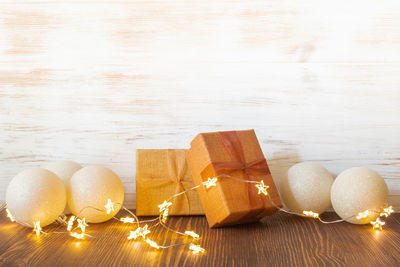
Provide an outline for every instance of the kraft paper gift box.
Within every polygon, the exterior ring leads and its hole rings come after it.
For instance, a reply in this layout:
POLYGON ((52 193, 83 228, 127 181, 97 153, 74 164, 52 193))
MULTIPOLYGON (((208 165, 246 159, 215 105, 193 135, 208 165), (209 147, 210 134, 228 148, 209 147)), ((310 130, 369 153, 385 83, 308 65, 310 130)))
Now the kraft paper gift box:
POLYGON ((275 206, 283 207, 276 187, 256 136, 254 130, 243 130, 241 131, 235 131, 202 133, 196 136, 191 143, 191 147, 186 154, 186 159, 195 184, 198 185, 210 178, 217 177, 218 181, 216 186, 208 188, 202 186, 197 189, 209 224, 211 228, 223 226, 257 221, 266 216, 274 213, 278 210, 275 206), (245 183, 237 179, 242 179, 255 181, 259 181, 263 180, 265 185, 269 186, 268 192, 271 199, 267 196, 258 193, 254 183, 245 183))
MULTIPOLYGON (((173 195, 188 189, 194 186, 192 178, 186 164, 185 155, 186 149, 138 149, 136 152, 136 213, 140 216, 146 216, 159 215, 159 209, 158 205, 173 195)), ((179 196, 170 201, 174 204, 169 208, 169 215, 200 215, 204 214, 197 192, 193 190, 179 196)))

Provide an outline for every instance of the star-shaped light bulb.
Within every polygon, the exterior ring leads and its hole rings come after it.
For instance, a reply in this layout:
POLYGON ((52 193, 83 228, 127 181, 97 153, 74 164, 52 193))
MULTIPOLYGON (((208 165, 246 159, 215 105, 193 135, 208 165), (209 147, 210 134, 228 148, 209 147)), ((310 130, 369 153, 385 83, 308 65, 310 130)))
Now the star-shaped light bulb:
POLYGON ((130 235, 126 238, 129 240, 134 239, 136 240, 138 236, 136 232, 137 231, 130 231, 130 235))
POLYGON ((112 199, 108 199, 106 204, 105 206, 107 214, 110 214, 113 210, 114 212, 114 203, 110 200, 112 199))
POLYGON ((67 231, 71 231, 75 220, 75 216, 72 215, 68 221, 67 226, 67 231))
POLYGON ((77 239, 84 239, 85 234, 81 233, 81 234, 74 232, 70 232, 70 235, 76 238, 77 239))
POLYGON ((387 217, 391 215, 392 212, 393 214, 394 210, 391 205, 390 207, 389 205, 389 207, 383 209, 383 210, 380 214, 381 218, 383 216, 387 217))
POLYGON ((203 182, 202 184, 206 187, 206 189, 210 188, 211 187, 216 186, 216 182, 217 184, 218 178, 216 177, 212 177, 214 178, 208 178, 208 180, 203 182))
POLYGON ((152 240, 151 241, 148 237, 146 240, 146 242, 152 247, 158 249, 160 248, 158 244, 152 240))
POLYGON ((172 202, 168 202, 165 200, 162 204, 158 205, 158 206, 160 210, 160 212, 162 212, 167 209, 172 205, 172 202))
POLYGON ((385 222, 381 221, 380 218, 378 218, 374 221, 370 222, 372 224, 373 228, 373 229, 382 230, 382 226, 385 225, 385 222))
POLYGON ((140 236, 142 236, 144 238, 149 232, 150 234, 150 230, 148 230, 148 226, 147 224, 143 227, 138 227, 135 231, 131 231, 129 237, 128 235, 128 240, 132 239, 136 239, 135 240, 140 236))
POLYGON ((135 219, 130 217, 126 217, 122 218, 119 220, 125 223, 134 223, 135 221, 135 219))
POLYGON ((367 217, 373 213, 368 210, 365 210, 365 211, 358 213, 358 216, 357 214, 356 219, 362 219, 367 217))
POLYGON ((11 222, 14 222, 15 220, 15 218, 14 218, 9 210, 10 209, 6 209, 6 214, 8 215, 5 215, 9 218, 11 222))
POLYGON ((161 219, 164 224, 167 220, 168 216, 168 213, 169 215, 168 209, 165 209, 162 214, 162 218, 161 219))
POLYGON ((35 234, 38 236, 40 236, 41 231, 42 229, 40 225, 40 221, 36 221, 35 223, 34 221, 34 226, 33 231, 37 233, 35 234))
POLYGON ((190 236, 195 239, 199 239, 200 237, 198 234, 192 231, 185 231, 184 233, 189 236, 190 236))
POLYGON ((76 227, 81 228, 82 233, 86 232, 85 231, 85 228, 89 226, 88 225, 85 220, 85 219, 84 217, 81 221, 81 219, 77 219, 78 225, 78 226, 76 227))
POLYGON ((311 211, 303 211, 303 213, 306 217, 319 218, 319 214, 315 212, 311 211))
POLYGON ((192 253, 195 254, 204 253, 205 251, 205 249, 200 247, 199 245, 191 244, 189 247, 190 250, 192 250, 192 253))
POLYGON ((258 190, 258 194, 264 194, 266 196, 268 195, 268 191, 267 191, 269 188, 269 186, 265 185, 263 180, 260 181, 260 182, 255 185, 258 190))

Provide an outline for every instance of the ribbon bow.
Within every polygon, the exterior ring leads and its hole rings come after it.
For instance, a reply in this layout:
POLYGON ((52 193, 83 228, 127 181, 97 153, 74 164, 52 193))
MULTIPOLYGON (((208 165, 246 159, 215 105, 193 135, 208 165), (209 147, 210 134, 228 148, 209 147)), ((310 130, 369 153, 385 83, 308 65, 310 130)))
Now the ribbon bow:
MULTIPOLYGON (((186 175, 187 177, 188 169, 185 160, 184 150, 182 155, 176 155, 182 152, 171 149, 167 151, 168 169, 168 176, 154 179, 147 179, 141 182, 146 184, 146 187, 151 188, 158 187, 162 188, 168 185, 172 184, 176 184, 175 194, 176 194, 185 190, 184 183, 188 183, 190 187, 192 185, 190 180, 185 180, 186 175)), ((173 204, 171 208, 171 213, 174 213, 174 210, 186 210, 190 212, 190 201, 187 193, 184 193, 184 198, 178 197, 171 200, 173 204)))
MULTIPOLYGON (((207 166, 204 169, 201 174, 203 181, 209 179, 207 174, 212 173, 210 169, 214 169, 215 174, 221 177, 228 176, 233 176, 232 173, 240 171, 243 172, 243 179, 253 181, 258 181, 255 176, 258 174, 265 174, 270 172, 265 157, 250 162, 246 162, 242 145, 237 133, 238 132, 233 131, 228 132, 219 132, 223 145, 233 161, 221 162, 212 162, 207 166)), ((248 199, 250 209, 261 209, 264 205, 264 201, 258 196, 257 190, 253 184, 248 183, 244 183, 247 188, 246 188, 248 199)))

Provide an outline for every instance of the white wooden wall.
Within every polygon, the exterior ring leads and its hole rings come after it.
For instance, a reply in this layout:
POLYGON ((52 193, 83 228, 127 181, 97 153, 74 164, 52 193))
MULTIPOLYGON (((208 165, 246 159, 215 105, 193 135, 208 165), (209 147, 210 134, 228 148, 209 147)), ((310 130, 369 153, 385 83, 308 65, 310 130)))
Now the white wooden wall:
POLYGON ((294 163, 305 160, 318 161, 335 174, 354 166, 367 166, 379 172, 389 184, 392 203, 400 207, 400 2, 394 0, 372 1, 245 1, 177 1, 149 1, 9 1, 0 3, 0 200, 4 198, 7 184, 18 171, 59 159, 71 159, 83 164, 100 164, 110 167, 120 175, 125 185, 128 206, 135 207, 135 148, 185 148, 198 132, 255 128, 276 181, 294 163))

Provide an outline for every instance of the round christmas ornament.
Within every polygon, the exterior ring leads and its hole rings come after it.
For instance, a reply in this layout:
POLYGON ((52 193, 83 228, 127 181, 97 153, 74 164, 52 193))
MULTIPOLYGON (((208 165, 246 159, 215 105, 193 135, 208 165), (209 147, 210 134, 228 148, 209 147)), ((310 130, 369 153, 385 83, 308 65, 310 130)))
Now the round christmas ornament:
POLYGON ((292 211, 300 213, 304 211, 311 211, 319 213, 322 213, 328 209, 331 205, 330 196, 330 192, 333 181, 334 180, 331 174, 321 165, 311 162, 304 162, 293 165, 288 171, 287 176, 283 178, 280 186, 282 199, 287 207, 292 211))
POLYGON ((63 211, 66 204, 66 192, 64 184, 62 182, 54 173, 42 168, 33 168, 21 172, 14 177, 9 184, 6 193, 6 198, 7 208, 15 219, 21 224, 25 226, 32 227, 39 221, 39 225, 42 227, 54 222, 63 211))
MULTIPOLYGON (((75 172, 82 168, 83 167, 79 164, 73 161, 67 160, 63 160, 59 161, 53 162, 43 167, 44 168, 51 171, 57 175, 62 181, 64 184, 66 189, 67 189, 70 179, 75 172)), ((71 213, 69 208, 67 204, 64 211, 64 214, 69 214, 71 213)))
POLYGON ((79 170, 71 177, 68 189, 68 204, 71 211, 74 215, 86 219, 87 222, 96 223, 104 222, 110 219, 118 212, 122 205, 124 198, 124 189, 120 178, 112 171, 106 167, 98 166, 88 166, 79 170))
POLYGON ((356 224, 366 224, 377 218, 381 209, 386 206, 388 195, 388 188, 383 178, 379 174, 372 170, 364 167, 355 167, 346 170, 339 174, 334 183, 331 190, 331 199, 334 210, 340 217, 348 222, 356 224), (367 210, 371 213, 366 214, 360 218, 356 215, 367 210))

